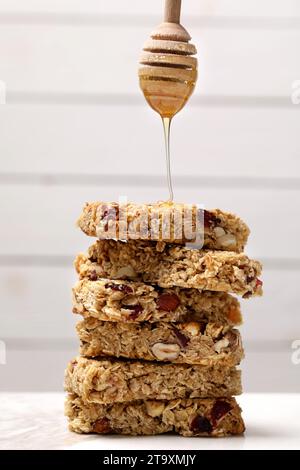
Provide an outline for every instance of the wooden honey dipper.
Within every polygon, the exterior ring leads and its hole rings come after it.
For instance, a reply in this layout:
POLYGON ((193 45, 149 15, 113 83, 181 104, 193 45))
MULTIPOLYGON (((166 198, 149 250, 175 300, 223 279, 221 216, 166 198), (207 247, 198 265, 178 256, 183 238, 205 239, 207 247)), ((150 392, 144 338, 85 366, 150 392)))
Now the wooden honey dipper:
POLYGON ((197 59, 191 56, 196 55, 196 47, 188 42, 192 39, 186 30, 180 23, 181 0, 165 0, 164 21, 153 31, 149 40, 147 40, 144 46, 140 61, 139 76, 140 86, 148 103, 162 118, 164 127, 168 182, 169 192, 169 200, 173 201, 173 193, 171 177, 170 158, 170 126, 172 117, 181 110, 193 92, 197 78, 197 59))
POLYGON ((181 0, 165 0, 164 22, 159 25, 152 33, 150 39, 146 41, 141 55, 139 73, 140 86, 149 105, 163 117, 171 118, 184 106, 194 89, 197 78, 197 59, 191 56, 196 54, 196 49, 194 45, 189 43, 191 37, 184 27, 180 25, 180 20, 181 0))

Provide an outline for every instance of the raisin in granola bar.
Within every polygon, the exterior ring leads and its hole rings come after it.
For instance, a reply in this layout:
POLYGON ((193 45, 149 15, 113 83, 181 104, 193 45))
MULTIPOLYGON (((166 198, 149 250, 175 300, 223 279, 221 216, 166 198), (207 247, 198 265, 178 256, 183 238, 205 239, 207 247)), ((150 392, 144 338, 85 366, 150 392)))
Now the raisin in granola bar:
POLYGON ((175 243, 195 242, 197 235, 203 235, 203 246, 210 249, 228 250, 242 252, 249 236, 249 230, 246 224, 238 217, 232 214, 224 212, 218 209, 210 210, 205 210, 193 205, 182 204, 170 202, 160 202, 152 204, 136 204, 130 203, 120 204, 113 202, 94 202, 86 204, 78 221, 79 226, 83 232, 90 236, 95 236, 101 239, 127 239, 165 241, 175 243))
POLYGON ((154 363, 143 361, 136 361, 101 358, 95 360, 82 357, 77 357, 69 363, 65 373, 65 390, 70 393, 74 393, 80 396, 85 403, 94 403, 103 404, 150 399, 163 399, 170 400, 176 398, 221 397, 227 397, 240 394, 242 390, 241 383, 241 371, 235 368, 217 367, 205 367, 198 365, 175 364, 165 363, 154 363))
POLYGON ((69 420, 69 430, 79 433, 117 434, 132 435, 153 435, 174 432, 184 436, 205 436, 217 437, 242 434, 245 428, 241 414, 241 410, 234 398, 175 399, 170 401, 154 400, 138 401, 105 405, 97 404, 87 404, 77 394, 68 394, 65 406, 65 413, 69 420))
POLYGON ((242 323, 240 305, 236 298, 226 293, 207 291, 200 291, 196 289, 187 289, 175 287, 165 289, 139 282, 102 279, 95 281, 84 279, 76 284, 73 289, 73 312, 80 314, 85 318, 92 317, 105 321, 144 322, 144 321, 153 322, 161 321, 166 322, 205 321, 216 322, 233 326, 242 323))
POLYGON ((87 318, 77 324, 77 332, 81 341, 80 354, 87 357, 108 356, 157 361, 192 364, 200 364, 205 366, 222 365, 229 367, 239 364, 244 355, 239 330, 231 329, 227 326, 210 323, 201 323, 193 322, 173 324, 167 323, 137 323, 103 322, 93 318, 87 318))
POLYGON ((87 256, 80 254, 75 261, 75 267, 81 278, 87 278, 94 281, 100 278, 136 280, 156 284, 162 287, 178 287, 235 293, 247 297, 262 294, 262 282, 257 278, 261 273, 261 264, 257 261, 249 259, 246 255, 227 251, 192 250, 178 245, 167 244, 163 242, 136 241, 132 240, 126 242, 111 240, 98 240, 89 248, 87 256))

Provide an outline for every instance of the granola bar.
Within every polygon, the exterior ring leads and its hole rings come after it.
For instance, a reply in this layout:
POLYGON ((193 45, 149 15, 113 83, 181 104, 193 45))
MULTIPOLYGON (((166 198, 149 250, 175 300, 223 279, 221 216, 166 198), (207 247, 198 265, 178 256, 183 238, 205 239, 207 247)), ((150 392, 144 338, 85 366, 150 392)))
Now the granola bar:
POLYGON ((174 287, 165 289, 139 282, 102 279, 95 281, 84 279, 76 284, 73 289, 73 312, 83 315, 85 318, 92 317, 105 321, 142 322, 146 321, 151 322, 161 321, 166 322, 205 321, 216 322, 233 326, 242 323, 240 307, 236 298, 226 293, 207 291, 200 291, 196 289, 189 289, 174 287))
POLYGON ((95 403, 102 404, 149 399, 163 399, 170 400, 176 398, 221 397, 228 397, 241 394, 241 371, 234 368, 216 367, 206 367, 195 365, 160 363, 109 359, 105 358, 95 360, 82 357, 77 357, 69 363, 65 373, 65 387, 66 391, 80 395, 85 403, 95 403))
POLYGON ((122 357, 132 359, 152 360, 168 362, 192 364, 200 364, 206 366, 221 365, 229 367, 239 364, 243 356, 243 350, 239 332, 226 326, 212 323, 201 323, 193 322, 173 324, 169 323, 139 323, 103 322, 93 318, 87 318, 77 324, 77 332, 81 341, 80 354, 88 357, 107 356, 122 357))
POLYGON ((78 221, 79 226, 83 232, 90 236, 94 236, 103 239, 120 239, 153 240, 177 243, 194 242, 201 232, 203 236, 203 246, 210 249, 228 250, 242 252, 249 236, 249 228, 240 218, 232 214, 224 212, 218 209, 210 210, 205 210, 193 205, 182 204, 170 202, 160 202, 152 204, 135 204, 131 203, 121 204, 113 202, 93 202, 86 204, 78 221))
POLYGON ((247 297, 254 295, 262 295, 262 282, 257 278, 261 273, 261 264, 257 261, 249 259, 246 255, 227 251, 192 250, 178 245, 167 244, 163 242, 138 241, 130 240, 126 242, 111 240, 98 240, 89 248, 87 256, 80 254, 75 261, 75 266, 81 278, 88 278, 93 281, 102 278, 136 280, 156 284, 162 287, 178 287, 235 293, 247 297))
POLYGON ((205 436, 218 437, 239 434, 243 434, 245 427, 241 414, 241 410, 234 398, 175 399, 170 401, 156 400, 150 400, 103 405, 99 404, 88 404, 75 394, 70 394, 67 398, 65 406, 65 413, 69 420, 69 430, 81 433, 115 434, 136 435, 153 435, 174 432, 184 436, 205 436))

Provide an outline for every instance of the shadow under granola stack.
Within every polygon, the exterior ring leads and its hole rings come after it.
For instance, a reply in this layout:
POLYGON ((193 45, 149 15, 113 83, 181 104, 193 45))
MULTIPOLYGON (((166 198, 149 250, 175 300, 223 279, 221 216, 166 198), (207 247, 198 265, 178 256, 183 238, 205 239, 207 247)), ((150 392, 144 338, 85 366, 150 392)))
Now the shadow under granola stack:
POLYGON ((98 238, 85 255, 79 254, 74 263, 80 279, 73 289, 73 311, 83 317, 76 327, 80 342, 80 356, 69 363, 65 377, 65 386, 67 393, 66 410, 71 430, 84 433, 113 433, 133 435, 147 435, 174 432, 186 436, 224 436, 244 433, 244 426, 240 408, 233 397, 241 393, 241 373, 237 367, 244 356, 240 334, 236 328, 242 321, 239 303, 232 293, 246 297, 262 294, 262 284, 258 277, 262 271, 260 263, 248 258, 243 252, 249 233, 247 226, 236 216, 217 210, 207 211, 193 206, 189 222, 192 233, 196 234, 199 220, 204 222, 199 225, 204 233, 203 248, 199 249, 186 244, 185 231, 178 231, 178 221, 182 220, 187 206, 173 203, 162 203, 143 205, 95 202, 86 205, 78 222, 81 229, 88 235, 98 238))

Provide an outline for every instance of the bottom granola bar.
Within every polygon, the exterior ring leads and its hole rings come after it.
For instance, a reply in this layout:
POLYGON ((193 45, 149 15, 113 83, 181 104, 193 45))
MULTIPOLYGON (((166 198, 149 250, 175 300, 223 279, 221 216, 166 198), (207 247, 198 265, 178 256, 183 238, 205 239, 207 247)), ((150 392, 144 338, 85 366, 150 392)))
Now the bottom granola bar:
POLYGON ((151 400, 104 405, 96 404, 85 404, 80 397, 72 393, 66 398, 65 413, 69 420, 69 429, 79 433, 85 433, 139 435, 152 435, 173 432, 185 436, 208 436, 217 437, 240 434, 244 433, 245 427, 241 414, 241 410, 234 398, 214 399, 210 398, 200 399, 178 399, 169 401, 151 400))
POLYGON ((235 368, 217 367, 205 367, 197 365, 162 363, 155 363, 143 361, 135 361, 100 358, 96 360, 81 357, 77 357, 68 364, 65 375, 65 387, 66 391, 80 395, 85 403, 95 403, 102 404, 150 399, 163 399, 170 400, 176 398, 221 397, 228 397, 241 394, 241 371, 235 368))

